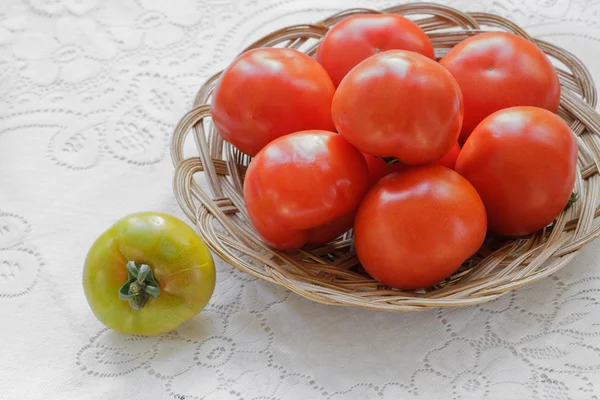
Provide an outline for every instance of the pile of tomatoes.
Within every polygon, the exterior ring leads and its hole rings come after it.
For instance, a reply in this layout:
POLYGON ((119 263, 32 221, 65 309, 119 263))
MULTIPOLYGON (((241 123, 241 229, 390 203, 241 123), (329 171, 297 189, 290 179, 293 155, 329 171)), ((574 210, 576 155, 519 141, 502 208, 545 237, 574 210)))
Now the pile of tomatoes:
POLYGON ((410 290, 425 288, 447 278, 482 246, 487 233, 510 237, 530 234, 551 224, 569 202, 576 181, 577 141, 567 124, 556 115, 561 91, 556 70, 543 52, 531 42, 510 33, 492 32, 469 36, 436 62, 431 41, 416 23, 395 14, 354 15, 333 26, 320 43, 315 59, 295 50, 283 48, 259 48, 240 55, 222 74, 216 87, 211 106, 214 125, 223 138, 253 158, 245 174, 244 199, 251 222, 266 244, 280 250, 293 250, 309 244, 324 244, 354 227, 355 248, 362 265, 371 276, 388 286, 410 290))

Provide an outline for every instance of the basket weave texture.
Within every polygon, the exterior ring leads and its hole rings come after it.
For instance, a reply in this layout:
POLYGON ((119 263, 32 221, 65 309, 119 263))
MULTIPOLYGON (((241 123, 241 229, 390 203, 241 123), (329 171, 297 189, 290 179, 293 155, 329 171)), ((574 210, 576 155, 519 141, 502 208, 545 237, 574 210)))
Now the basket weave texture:
POLYGON ((532 41, 547 54, 557 67, 562 89, 559 114, 571 127, 577 138, 579 149, 575 191, 580 199, 559 216, 552 225, 527 237, 501 240, 486 240, 483 248, 448 279, 429 289, 416 292, 403 291, 387 288, 368 276, 362 268, 353 249, 351 232, 326 245, 289 252, 282 252, 267 247, 252 228, 245 210, 242 192, 244 174, 250 159, 221 138, 212 124, 209 104, 213 89, 220 73, 210 78, 198 92, 193 107, 179 122, 172 136, 171 155, 175 167, 174 190, 176 198, 186 215, 196 224, 201 235, 214 253, 238 269, 258 278, 280 284, 305 297, 322 303, 360 307, 388 311, 412 311, 438 307, 463 306, 489 301, 503 294, 552 274, 572 260, 580 249, 600 235, 598 198, 600 191, 599 163, 600 159, 600 118, 596 111, 597 93, 589 72, 579 60, 568 52, 544 41, 534 39, 512 22, 499 16, 482 13, 465 13, 449 7, 428 3, 411 3, 377 11, 365 9, 350 9, 334 15, 313 25, 305 24, 292 26, 275 31, 247 47, 244 51, 261 47, 284 47, 293 48, 313 56, 320 40, 332 25, 351 15, 382 12, 399 14, 412 19, 428 34, 434 46, 437 59, 462 40, 477 33, 501 30, 511 32, 532 41), (184 145, 193 139, 197 153, 184 158, 184 145), (200 182, 205 180, 211 192, 201 190, 200 182))

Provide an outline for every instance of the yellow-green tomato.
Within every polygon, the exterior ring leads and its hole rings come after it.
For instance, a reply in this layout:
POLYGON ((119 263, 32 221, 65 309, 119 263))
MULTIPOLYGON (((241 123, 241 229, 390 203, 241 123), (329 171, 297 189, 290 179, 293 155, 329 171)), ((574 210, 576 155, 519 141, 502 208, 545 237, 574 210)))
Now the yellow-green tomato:
POLYGON ((83 272, 83 285, 87 300, 96 317, 107 327, 123 333, 141 335, 159 335, 173 330, 199 313, 209 301, 215 287, 215 270, 213 260, 206 245, 193 229, 181 220, 166 214, 150 212, 130 214, 118 221, 98 238, 88 252, 83 272))

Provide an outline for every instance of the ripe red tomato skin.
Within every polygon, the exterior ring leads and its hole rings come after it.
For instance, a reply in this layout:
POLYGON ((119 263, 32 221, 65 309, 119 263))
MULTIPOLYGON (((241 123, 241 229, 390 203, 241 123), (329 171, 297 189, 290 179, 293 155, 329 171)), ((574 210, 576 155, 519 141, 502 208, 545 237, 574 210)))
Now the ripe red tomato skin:
POLYGON ((266 243, 275 248, 282 250, 291 250, 299 248, 308 243, 322 243, 331 240, 351 228, 354 213, 367 188, 368 182, 368 170, 362 154, 337 133, 322 131, 303 131, 278 138, 266 146, 254 157, 247 170, 244 183, 244 199, 249 217, 256 230, 266 243))
POLYGON ((320 64, 308 56, 293 49, 273 48, 261 48, 246 52, 235 59, 219 78, 212 98, 211 111, 215 127, 222 137, 246 154, 253 156, 264 146, 278 137, 298 131, 313 129, 334 130, 331 114, 331 103, 335 89, 327 73, 320 64))
POLYGON ((309 231, 307 241, 308 244, 322 244, 333 240, 340 236, 352 228, 357 210, 354 210, 349 213, 343 215, 317 227, 309 231))
POLYGON ((381 179, 385 176, 392 172, 391 167, 381 158, 362 153, 364 158, 366 162, 369 173, 369 187, 371 187, 377 183, 381 179))
POLYGON ((441 158, 434 163, 434 164, 444 166, 451 169, 455 169, 455 164, 461 149, 458 143, 459 142, 456 142, 449 152, 441 158))
POLYGON ((367 194, 360 205, 355 221, 354 230, 355 244, 358 257, 366 271, 375 279, 391 287, 413 290, 427 287, 439 282, 457 270, 461 264, 478 250, 484 241, 486 232, 486 216, 484 207, 478 194, 469 182, 457 173, 445 167, 435 165, 411 168, 403 172, 390 174, 378 182, 367 194))
POLYGON ((342 81, 335 94, 332 105, 332 116, 337 129, 345 138, 362 152, 381 157, 395 156, 403 164, 416 165, 428 164, 440 158, 447 153, 458 139, 463 113, 462 96, 459 86, 451 75, 437 63, 419 54, 407 51, 395 50, 375 55, 358 64, 342 81))
MULTIPOLYGON (((398 162, 389 165, 381 158, 369 155, 370 154, 363 153, 369 172, 369 187, 371 187, 388 174, 395 172, 400 172, 411 167, 398 162)), ((460 151, 460 147, 457 141, 448 153, 438 160, 428 165, 440 165, 452 169, 454 169, 457 157, 460 151)))
POLYGON ((316 60, 326 69, 336 88, 343 78, 352 68, 365 59, 377 53, 389 50, 405 50, 417 52, 431 59, 435 59, 433 46, 427 34, 415 23, 397 14, 372 14, 351 16, 335 24, 322 39, 316 54, 316 60))
POLYGON ((496 112, 482 121, 470 136, 460 153, 456 165, 456 170, 474 185, 480 194, 487 210, 489 230, 505 236, 519 236, 529 234, 545 227, 557 217, 567 204, 575 184, 577 156, 577 142, 568 125, 556 115, 544 109, 533 107, 514 107, 496 112))
POLYGON ((463 94, 465 110, 460 142, 464 143, 468 136, 483 119, 494 112, 514 106, 537 106, 556 113, 560 100, 560 85, 556 71, 546 56, 537 46, 525 39, 510 33, 502 32, 490 32, 476 35, 461 42, 446 54, 439 62, 457 79, 463 94))

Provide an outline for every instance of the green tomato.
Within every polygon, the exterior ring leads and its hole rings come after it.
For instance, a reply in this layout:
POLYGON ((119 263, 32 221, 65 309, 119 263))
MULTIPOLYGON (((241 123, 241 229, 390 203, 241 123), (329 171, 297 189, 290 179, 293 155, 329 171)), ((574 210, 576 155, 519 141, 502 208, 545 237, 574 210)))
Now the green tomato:
POLYGON ((167 214, 146 212, 131 214, 118 221, 98 238, 92 246, 87 255, 83 272, 83 285, 87 300, 96 317, 107 327, 123 333, 149 336, 163 334, 175 329, 184 322, 196 316, 207 304, 213 292, 215 284, 215 270, 212 257, 206 245, 193 229, 181 220, 167 214))

